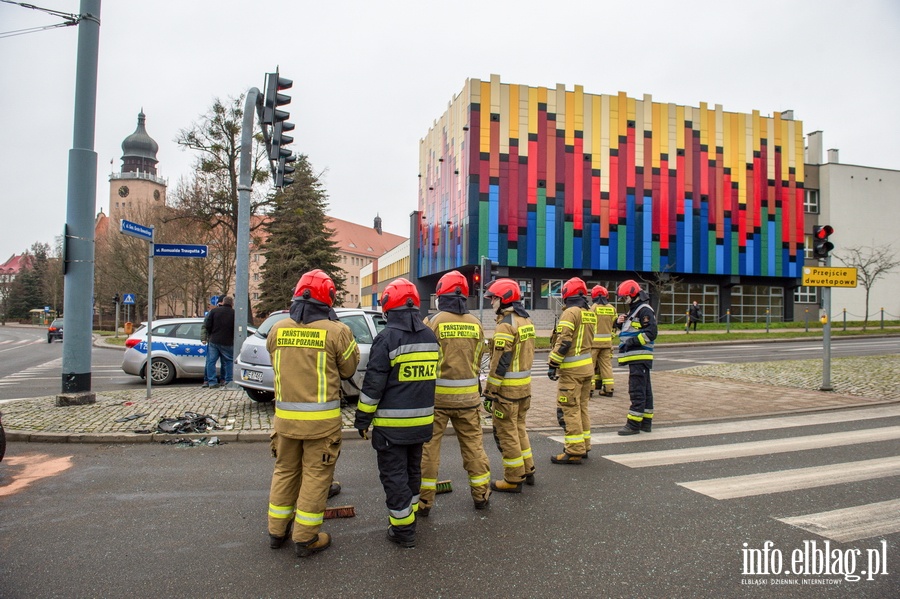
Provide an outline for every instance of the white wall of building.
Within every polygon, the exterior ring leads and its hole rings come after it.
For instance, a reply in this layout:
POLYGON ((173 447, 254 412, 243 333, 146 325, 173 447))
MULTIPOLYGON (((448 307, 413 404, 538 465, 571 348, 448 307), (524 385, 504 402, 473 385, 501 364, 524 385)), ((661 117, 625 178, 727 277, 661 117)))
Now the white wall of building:
MULTIPOLYGON (((820 166, 821 212, 818 223, 831 225, 835 231, 831 238, 835 246, 832 256, 832 266, 845 266, 838 258, 843 248, 854 246, 874 247, 889 246, 900 258, 900 171, 834 163, 827 163, 820 166)), ((900 319, 900 267, 893 272, 883 276, 872 288, 869 304, 870 320, 880 318, 879 310, 884 307, 887 319, 900 319)), ((865 310, 865 289, 860 285, 856 289, 834 288, 832 294, 832 316, 838 323, 843 310, 847 309, 847 320, 862 320, 865 310)))

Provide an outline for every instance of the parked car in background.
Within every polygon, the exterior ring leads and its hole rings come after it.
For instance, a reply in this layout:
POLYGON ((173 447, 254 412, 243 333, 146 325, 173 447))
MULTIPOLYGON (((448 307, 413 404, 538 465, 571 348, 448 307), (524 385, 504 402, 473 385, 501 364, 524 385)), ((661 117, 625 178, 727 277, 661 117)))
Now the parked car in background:
POLYGON ((63 332, 64 318, 55 318, 48 327, 47 338, 48 343, 52 343, 54 339, 63 340, 63 332))
MULTIPOLYGON (((204 378, 207 346, 200 341, 203 318, 175 318, 153 321, 152 344, 153 342, 151 384, 162 385, 170 384, 177 378, 204 378)), ((126 339, 122 368, 124 372, 144 378, 146 374, 147 354, 147 325, 143 322, 140 327, 126 339)), ((248 335, 256 330, 249 327, 248 335)))
MULTIPOLYGON (((248 336, 235 363, 234 379, 237 384, 244 388, 250 398, 258 402, 269 402, 274 400, 274 373, 266 346, 266 337, 274 324, 290 316, 288 310, 281 310, 273 313, 259 326, 255 334, 248 336)), ((372 310, 334 308, 338 318, 352 330, 360 350, 360 361, 356 374, 350 379, 342 382, 342 392, 345 399, 354 401, 358 398, 374 337, 384 328, 386 322, 382 313, 372 310)))

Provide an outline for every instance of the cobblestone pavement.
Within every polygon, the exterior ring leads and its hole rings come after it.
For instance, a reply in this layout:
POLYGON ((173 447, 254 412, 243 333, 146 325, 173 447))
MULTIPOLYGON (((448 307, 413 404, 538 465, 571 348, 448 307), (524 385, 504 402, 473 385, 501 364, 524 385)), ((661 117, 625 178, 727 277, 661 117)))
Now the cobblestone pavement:
MULTIPOLYGON (((832 361, 833 392, 818 391, 822 381, 822 362, 818 360, 699 366, 676 371, 654 372, 652 378, 655 401, 655 426, 660 427, 670 423, 711 421, 756 415, 767 415, 898 402, 900 398, 897 373, 900 368, 900 356, 839 358, 832 361)), ((216 418, 221 428, 210 433, 190 435, 195 437, 216 435, 222 441, 260 441, 268 439, 274 416, 274 404, 252 402, 242 390, 202 389, 198 387, 154 387, 151 400, 146 400, 146 388, 98 394, 94 405, 57 407, 54 396, 13 401, 0 405, 8 438, 14 441, 102 442, 125 442, 173 439, 173 435, 155 432, 160 419, 182 416, 187 411, 216 418), (115 420, 140 415, 120 423, 115 420)), ((593 429, 622 426, 628 408, 627 371, 617 368, 615 397, 592 398, 589 410, 593 429)), ((531 430, 559 432, 556 420, 555 386, 538 367, 533 382, 533 399, 527 419, 531 430)), ((353 406, 342 409, 346 434, 352 434, 353 406)))

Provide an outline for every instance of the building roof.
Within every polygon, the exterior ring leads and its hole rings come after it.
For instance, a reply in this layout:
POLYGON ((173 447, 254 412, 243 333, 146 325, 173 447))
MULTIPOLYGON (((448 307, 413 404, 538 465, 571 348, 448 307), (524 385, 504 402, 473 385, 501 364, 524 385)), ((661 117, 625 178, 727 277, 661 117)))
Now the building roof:
POLYGON ((327 227, 334 229, 333 239, 337 246, 338 251, 346 253, 377 258, 405 241, 406 237, 384 232, 379 233, 373 226, 366 226, 339 219, 327 217, 327 227))
POLYGON ((31 254, 26 253, 12 256, 0 266, 0 274, 11 275, 16 275, 24 269, 32 268, 33 264, 34 258, 31 254))

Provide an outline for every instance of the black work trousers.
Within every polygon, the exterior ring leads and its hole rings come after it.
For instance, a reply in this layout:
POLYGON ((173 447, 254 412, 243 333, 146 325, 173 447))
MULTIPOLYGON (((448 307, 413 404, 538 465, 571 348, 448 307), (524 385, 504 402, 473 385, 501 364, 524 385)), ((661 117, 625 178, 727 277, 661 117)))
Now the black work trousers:
POLYGON ((653 413, 653 398, 650 374, 651 370, 650 364, 645 362, 633 362, 629 365, 629 394, 631 403, 627 418, 627 427, 634 429, 640 429, 644 418, 652 419, 653 413))
POLYGON ((415 512, 418 508, 421 480, 421 463, 424 443, 408 445, 397 445, 389 442, 377 428, 373 430, 372 444, 376 451, 380 478, 386 495, 386 503, 389 513, 390 525, 396 537, 403 540, 414 540, 416 531, 415 512))

